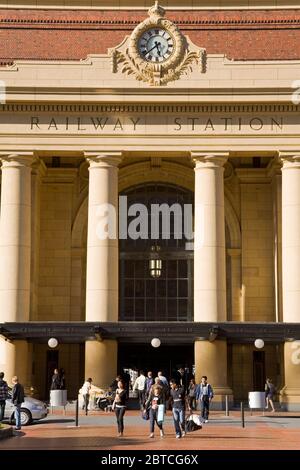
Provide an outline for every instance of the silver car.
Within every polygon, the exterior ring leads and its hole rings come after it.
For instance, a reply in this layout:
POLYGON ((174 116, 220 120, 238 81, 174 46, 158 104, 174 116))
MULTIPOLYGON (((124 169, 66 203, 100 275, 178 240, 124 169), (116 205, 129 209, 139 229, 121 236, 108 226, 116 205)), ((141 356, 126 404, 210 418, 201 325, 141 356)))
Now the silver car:
MULTIPOLYGON (((24 426, 31 424, 33 420, 39 420, 45 418, 48 413, 47 405, 43 402, 34 398, 25 396, 24 400, 26 400, 22 403, 21 410, 21 425, 24 426)), ((6 400, 5 413, 5 419, 12 421, 14 418, 14 406, 10 397, 6 400)))

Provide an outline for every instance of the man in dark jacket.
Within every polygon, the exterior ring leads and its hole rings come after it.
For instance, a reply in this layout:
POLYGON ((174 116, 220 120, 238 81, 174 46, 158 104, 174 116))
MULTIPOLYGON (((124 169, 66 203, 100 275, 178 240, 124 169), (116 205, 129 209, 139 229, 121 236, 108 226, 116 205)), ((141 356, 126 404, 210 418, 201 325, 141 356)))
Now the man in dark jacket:
POLYGON ((3 420, 5 415, 5 408, 6 400, 8 397, 8 387, 7 382, 3 380, 4 378, 4 374, 2 371, 0 374, 0 424, 3 420))
POLYGON ((12 391, 12 403, 14 404, 15 408, 15 413, 14 411, 16 425, 15 429, 20 431, 21 427, 21 406, 24 401, 24 390, 23 386, 19 383, 17 375, 12 378, 12 382, 14 385, 12 391))
POLYGON ((179 368, 174 374, 173 378, 179 386, 184 388, 185 393, 187 392, 189 384, 190 378, 191 378, 188 373, 183 367, 179 367, 179 368))
POLYGON ((61 378, 58 369, 55 369, 54 372, 53 377, 52 375, 50 390, 60 390, 61 388, 61 378))

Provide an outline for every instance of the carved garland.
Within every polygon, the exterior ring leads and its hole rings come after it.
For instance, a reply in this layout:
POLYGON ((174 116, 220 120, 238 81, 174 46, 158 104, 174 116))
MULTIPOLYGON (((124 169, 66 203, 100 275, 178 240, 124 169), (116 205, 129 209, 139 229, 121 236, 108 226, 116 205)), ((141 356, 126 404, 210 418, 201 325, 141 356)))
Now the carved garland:
POLYGON ((121 72, 130 75, 134 75, 137 80, 145 82, 151 85, 164 85, 171 81, 177 80, 183 75, 191 71, 193 63, 199 64, 201 72, 205 72, 206 56, 205 49, 194 47, 195 50, 189 50, 194 46, 182 34, 175 24, 168 20, 163 18, 166 11, 156 3, 149 11, 150 18, 146 19, 136 27, 129 38, 127 37, 123 43, 116 48, 109 50, 112 60, 112 69, 115 74, 118 69, 118 65, 121 65, 121 72), (149 63, 142 58, 138 50, 138 41, 142 34, 149 29, 156 26, 163 27, 174 39, 175 49, 172 55, 162 63, 149 63))

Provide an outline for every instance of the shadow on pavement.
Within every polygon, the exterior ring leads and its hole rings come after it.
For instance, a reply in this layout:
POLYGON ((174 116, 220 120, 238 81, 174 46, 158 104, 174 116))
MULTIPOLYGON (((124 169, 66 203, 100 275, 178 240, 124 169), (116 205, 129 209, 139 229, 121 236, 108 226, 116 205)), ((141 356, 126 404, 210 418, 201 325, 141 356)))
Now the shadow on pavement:
POLYGON ((35 421, 29 426, 44 425, 42 424, 49 425, 47 424, 70 423, 74 423, 75 421, 75 419, 65 418, 48 419, 46 419, 48 418, 42 420, 36 421, 35 421))

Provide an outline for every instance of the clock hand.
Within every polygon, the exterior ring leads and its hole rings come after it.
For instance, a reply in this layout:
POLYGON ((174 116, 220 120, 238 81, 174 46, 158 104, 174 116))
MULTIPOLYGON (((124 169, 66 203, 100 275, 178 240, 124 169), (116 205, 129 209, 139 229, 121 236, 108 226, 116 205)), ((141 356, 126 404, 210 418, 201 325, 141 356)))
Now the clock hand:
POLYGON ((150 50, 146 52, 145 56, 150 53, 153 49, 157 48, 158 50, 158 46, 159 46, 162 44, 155 42, 155 44, 150 50))

